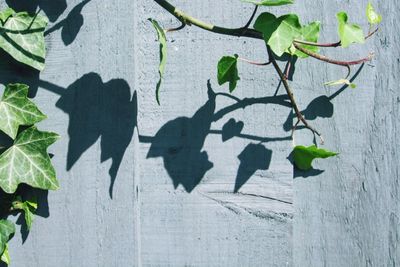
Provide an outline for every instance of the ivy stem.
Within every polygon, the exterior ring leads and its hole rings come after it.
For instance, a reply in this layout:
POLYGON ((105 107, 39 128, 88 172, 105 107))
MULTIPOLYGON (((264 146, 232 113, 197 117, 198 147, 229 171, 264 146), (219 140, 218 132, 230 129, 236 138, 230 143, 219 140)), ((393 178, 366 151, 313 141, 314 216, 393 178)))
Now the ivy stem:
POLYGON ((258 10, 258 5, 255 5, 255 8, 250 18, 246 24, 242 29, 245 30, 247 30, 251 24, 258 10))
MULTIPOLYGON (((321 140, 321 144, 323 144, 324 140, 321 133, 311 126, 305 118, 298 107, 291 88, 285 75, 279 66, 276 60, 272 51, 268 46, 267 48, 270 60, 271 61, 283 84, 287 94, 289 98, 296 115, 299 121, 303 123, 305 127, 318 136, 321 140)), ((300 123, 298 121, 295 126, 298 127, 296 126, 300 123)), ((295 127, 294 128, 293 132, 295 129, 295 127)))
POLYGON ((366 62, 371 61, 374 55, 375 54, 371 53, 366 57, 358 60, 350 61, 343 61, 335 60, 319 54, 311 51, 305 48, 298 44, 294 43, 293 44, 296 49, 297 49, 305 54, 317 59, 331 64, 343 66, 347 67, 353 65, 358 65, 366 62))
MULTIPOLYGON (((295 39, 294 42, 294 43, 306 45, 321 47, 337 47, 341 46, 341 41, 340 41, 333 43, 319 43, 311 42, 300 40, 295 39)), ((377 28, 373 31, 369 30, 368 36, 367 34, 365 37, 365 39, 367 39, 371 37, 373 35, 380 29, 378 28, 377 28)))
POLYGON ((182 30, 184 27, 185 29, 186 24, 185 23, 181 23, 181 25, 175 28, 170 28, 165 30, 166 33, 171 32, 182 30))
POLYGON ((238 57, 238 60, 254 65, 261 66, 266 66, 272 63, 271 61, 265 62, 258 62, 247 59, 246 58, 238 57))

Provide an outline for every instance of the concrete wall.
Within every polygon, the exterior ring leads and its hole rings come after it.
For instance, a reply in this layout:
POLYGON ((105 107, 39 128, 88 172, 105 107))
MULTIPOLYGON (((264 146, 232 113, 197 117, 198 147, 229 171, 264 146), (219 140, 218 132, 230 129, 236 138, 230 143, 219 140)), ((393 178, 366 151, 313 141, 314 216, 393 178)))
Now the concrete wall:
MULTIPOLYGON (((147 18, 156 18, 166 28, 179 23, 152 1, 46 0, 26 1, 6 0, 10 6, 34 9, 40 7, 52 21, 46 36, 48 54, 46 70, 39 74, 17 64, 1 52, 0 83, 23 81, 31 85, 31 95, 49 118, 39 128, 58 132, 63 138, 50 149, 61 184, 61 190, 47 194, 40 191, 42 208, 30 234, 16 234, 9 247, 14 266, 313 266, 394 266, 400 263, 399 228, 399 132, 399 27, 395 20, 400 4, 395 1, 375 2, 377 9, 386 16, 381 31, 364 46, 355 46, 351 49, 326 49, 323 54, 340 58, 360 58, 372 50, 376 52, 376 60, 364 66, 356 78, 357 89, 324 88, 323 82, 342 77, 344 70, 309 59, 296 62, 293 85, 300 105, 310 121, 324 133, 327 148, 341 153, 338 158, 316 162, 314 171, 306 173, 295 171, 287 158, 291 151, 290 129, 294 118, 284 101, 283 88, 273 97, 280 81, 272 69, 240 64, 241 80, 234 94, 239 102, 217 93, 228 91, 216 83, 216 63, 222 55, 237 53, 244 57, 262 61, 266 59, 264 44, 260 41, 220 36, 189 27, 168 36, 168 65, 161 92, 161 107, 155 103, 154 92, 157 80, 158 48, 155 32, 147 18)), ((367 2, 303 0, 290 7, 274 9, 282 13, 292 10, 300 14, 303 22, 319 19, 323 24, 322 40, 336 40, 335 12, 348 10, 352 20, 367 27, 364 11, 367 2)), ((174 4, 195 16, 216 24, 237 27, 244 25, 253 8, 238 1, 178 1, 174 4)), ((308 144, 313 140, 307 131, 296 132, 295 143, 308 144)))

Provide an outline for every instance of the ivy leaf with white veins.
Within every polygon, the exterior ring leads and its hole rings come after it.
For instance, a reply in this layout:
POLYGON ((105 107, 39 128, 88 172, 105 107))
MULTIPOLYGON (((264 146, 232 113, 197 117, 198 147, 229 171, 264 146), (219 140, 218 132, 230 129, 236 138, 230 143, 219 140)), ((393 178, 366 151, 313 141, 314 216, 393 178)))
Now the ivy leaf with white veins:
POLYGON ((20 62, 30 66, 40 71, 44 70, 45 55, 46 55, 44 35, 45 28, 48 24, 48 20, 45 16, 38 14, 32 16, 25 12, 13 13, 9 10, 2 13, 3 17, 8 16, 5 22, 2 18, 0 34, 0 47, 13 57, 15 59, 20 62))
POLYGON ((0 250, 1 260, 7 263, 6 261, 8 258, 8 262, 9 260, 7 246, 7 242, 9 241, 11 234, 12 236, 15 232, 15 226, 11 221, 5 220, 0 220, 0 250))
POLYGON ((5 89, 3 96, 0 102, 0 129, 14 140, 16 136, 18 131, 19 126, 23 125, 27 126, 32 125, 41 121, 47 117, 37 108, 37 107, 34 103, 27 98, 29 87, 23 84, 8 84, 5 89))
POLYGON ((45 190, 55 190, 59 188, 58 180, 57 180, 54 168, 51 163, 50 158, 46 149, 60 137, 55 133, 39 131, 34 125, 19 134, 11 147, 7 149, 4 153, 0 155, 0 186, 6 193, 11 194, 15 192, 19 184, 23 183, 33 187, 45 190))
POLYGON ((371 3, 368 3, 366 11, 366 13, 368 20, 371 25, 375 24, 379 24, 382 20, 382 16, 377 13, 376 12, 373 7, 371 3))
POLYGON ((15 14, 15 12, 12 8, 8 8, 6 9, 1 11, 0 14, 0 19, 2 26, 6 21, 7 19, 14 14, 15 14))
POLYGON ((256 5, 267 6, 278 6, 290 4, 292 4, 295 2, 292 0, 264 0, 260 1, 254 0, 240 0, 243 2, 252 3, 256 5))
POLYGON ((344 12, 339 12, 337 15, 337 19, 339 23, 338 29, 338 33, 340 38, 342 47, 347 48, 350 44, 354 43, 358 43, 363 44, 365 41, 365 39, 363 31, 359 25, 353 24, 348 23, 348 15, 344 12))
POLYGON ((219 85, 223 85, 224 83, 229 82, 229 90, 231 93, 235 90, 237 83, 238 80, 240 80, 238 73, 237 65, 238 55, 234 55, 234 57, 228 56, 226 56, 222 57, 218 63, 218 74, 217 76, 219 85))
POLYGON ((23 201, 21 197, 19 195, 12 203, 12 208, 15 210, 20 210, 24 212, 24 216, 27 227, 29 231, 31 228, 34 217, 34 213, 37 209, 38 205, 36 199, 34 199, 23 201))
POLYGON ((265 12, 260 15, 257 19, 253 27, 258 31, 262 32, 264 39, 266 43, 277 56, 281 56, 291 47, 294 40, 295 39, 301 36, 301 30, 302 28, 297 15, 295 14, 288 14, 277 18, 272 14, 265 12))
POLYGON ((160 105, 160 100, 159 95, 161 84, 165 70, 167 55, 167 42, 165 32, 161 27, 157 21, 152 19, 148 19, 153 25, 157 32, 158 40, 160 43, 160 54, 159 75, 159 80, 156 86, 156 99, 158 104, 160 105))
POLYGON ((293 151, 295 164, 299 169, 304 170, 308 170, 312 168, 312 161, 317 158, 325 158, 332 157, 338 155, 338 153, 333 152, 318 148, 314 145, 308 147, 302 146, 296 146, 293 151))

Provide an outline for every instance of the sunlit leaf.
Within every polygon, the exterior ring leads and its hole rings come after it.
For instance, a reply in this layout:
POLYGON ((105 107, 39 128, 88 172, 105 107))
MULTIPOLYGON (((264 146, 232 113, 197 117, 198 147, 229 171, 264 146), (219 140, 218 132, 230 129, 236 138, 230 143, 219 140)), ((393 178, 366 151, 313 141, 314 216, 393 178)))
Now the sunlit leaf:
POLYGON ((25 12, 15 13, 9 9, 2 12, 0 16, 1 16, 0 47, 13 57, 15 59, 20 62, 30 66, 40 71, 44 70, 46 52, 45 48, 44 33, 45 27, 47 26, 48 20, 45 16, 38 14, 32 16, 25 12))
POLYGON ((293 151, 295 165, 300 169, 303 170, 308 170, 312 168, 312 162, 314 159, 321 158, 325 158, 332 157, 338 155, 338 153, 333 152, 318 148, 314 145, 308 147, 302 146, 296 146, 293 151))
MULTIPOLYGON (((318 42, 320 30, 320 23, 321 22, 317 21, 309 24, 301 28, 301 35, 295 39, 299 40, 316 43, 318 42)), ((290 50, 291 54, 293 54, 301 58, 305 58, 309 57, 309 56, 300 51, 295 48, 290 50)), ((304 45, 300 44, 300 46, 310 51, 315 52, 315 53, 319 51, 319 47, 318 46, 308 45, 304 45)))
POLYGON ((236 87, 237 83, 240 79, 238 75, 237 62, 238 57, 237 55, 233 56, 235 57, 227 56, 222 57, 218 63, 218 81, 219 85, 223 85, 224 83, 229 82, 229 92, 233 92, 236 87))
POLYGON ((292 4, 295 2, 292 0, 264 0, 260 1, 256 0, 240 0, 243 2, 252 3, 256 5, 267 6, 278 6, 290 4, 292 4))
POLYGON ((8 265, 10 264, 10 257, 8 248, 8 244, 6 244, 5 248, 2 255, 1 254, 0 261, 2 261, 8 265))
POLYGON ((371 3, 368 3, 367 7, 366 12, 367 17, 370 24, 379 24, 382 20, 382 16, 376 12, 374 8, 371 3))
POLYGON ((356 84, 352 83, 347 79, 338 79, 340 80, 331 81, 324 83, 324 85, 329 86, 343 85, 347 85, 354 89, 355 87, 356 89, 356 84))
POLYGON ((27 98, 29 87, 23 84, 8 84, 5 89, 3 96, 0 102, 0 129, 14 140, 16 136, 18 131, 19 126, 24 125, 29 126, 41 121, 47 117, 37 108, 37 107, 34 103, 27 98))
POLYGON ((338 29, 338 33, 340 38, 342 47, 348 47, 350 44, 355 43, 361 43, 361 44, 365 42, 365 39, 363 31, 359 25, 353 24, 349 24, 348 21, 348 17, 346 13, 344 12, 339 12, 337 15, 337 19, 339 23, 338 29))
POLYGON ((159 75, 159 80, 156 86, 156 99, 158 104, 160 104, 160 100, 159 95, 161 84, 165 70, 165 68, 167 57, 167 42, 165 32, 161 27, 157 21, 152 19, 149 19, 153 25, 157 32, 158 40, 160 43, 160 54, 159 75))
POLYGON ((37 209, 37 201, 38 200, 34 199, 23 201, 21 197, 17 197, 15 201, 13 201, 12 206, 13 209, 16 210, 20 210, 24 212, 25 221, 28 229, 29 231, 31 228, 34 217, 34 213, 37 209))
POLYGON ((15 192, 19 184, 23 183, 39 189, 48 190, 55 190, 59 187, 57 178, 49 156, 46 149, 60 137, 57 134, 48 132, 40 132, 34 125, 19 134, 11 147, 6 150, 0 157, 0 187, 7 193, 11 194, 15 192))
POLYGON ((281 56, 291 47, 294 40, 295 39, 301 36, 301 30, 302 28, 297 15, 295 14, 289 14, 276 18, 273 14, 267 13, 262 13, 257 19, 254 25, 255 29, 263 33, 264 40, 271 49, 277 56, 281 56))
POLYGON ((0 250, 1 260, 7 263, 6 260, 8 260, 9 262, 8 249, 6 252, 7 247, 7 243, 12 235, 15 233, 15 225, 11 221, 5 220, 0 220, 0 250), (4 254, 4 258, 3 256, 4 254))

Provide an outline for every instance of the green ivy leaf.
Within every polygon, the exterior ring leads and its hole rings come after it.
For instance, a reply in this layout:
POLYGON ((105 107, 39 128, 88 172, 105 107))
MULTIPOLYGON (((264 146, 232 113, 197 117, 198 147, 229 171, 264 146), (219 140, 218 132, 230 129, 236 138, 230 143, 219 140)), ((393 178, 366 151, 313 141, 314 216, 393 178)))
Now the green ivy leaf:
POLYGON ((45 49, 44 32, 46 25, 47 27, 48 19, 44 16, 39 14, 32 16, 25 12, 14 13, 9 9, 2 12, 1 17, 2 22, 0 32, 0 47, 13 57, 15 59, 20 62, 30 66, 40 71, 44 69, 45 56, 46 52, 45 49), (3 19, 7 17, 9 19, 3 19))
POLYGON ((1 256, 0 261, 2 261, 8 265, 10 264, 10 257, 8 248, 8 244, 6 244, 5 248, 2 255, 1 256))
POLYGON ((346 13, 344 12, 339 12, 337 15, 337 19, 339 23, 338 29, 338 33, 340 38, 342 47, 347 48, 350 44, 355 43, 361 43, 361 44, 365 42, 365 39, 363 31, 358 25, 354 24, 349 24, 348 21, 348 17, 346 13))
POLYGON ((254 25, 255 29, 263 33, 264 40, 271 49, 277 56, 281 56, 291 47, 294 40, 295 39, 301 36, 301 30, 302 28, 297 15, 295 14, 289 14, 276 18, 273 14, 267 13, 262 13, 257 19, 254 25))
MULTIPOLYGON (((317 21, 309 24, 301 28, 301 35, 297 38, 296 39, 298 40, 317 43, 319 38, 320 29, 320 25, 321 25, 319 21, 317 21)), ((305 58, 309 57, 309 56, 300 51, 295 48, 294 49, 290 49, 291 54, 293 54, 299 57, 300 58, 305 58)), ((308 50, 316 53, 319 51, 319 47, 315 46, 307 45, 300 45, 304 48, 308 50)))
POLYGON ((218 76, 217 74, 219 86, 225 84, 223 83, 229 82, 229 90, 231 93, 235 90, 237 83, 240 79, 238 75, 237 63, 238 55, 234 55, 234 57, 228 56, 226 56, 222 57, 218 63, 218 76))
POLYGON ((7 263, 7 260, 9 263, 9 258, 8 254, 7 243, 10 239, 10 236, 14 234, 15 232, 15 226, 11 221, 5 220, 0 220, 0 250, 1 260, 7 263))
POLYGON ((243 2, 252 3, 256 5, 269 6, 278 6, 290 4, 292 4, 295 2, 292 0, 264 0, 260 1, 254 0, 240 0, 243 2))
POLYGON ((338 155, 338 153, 333 152, 322 149, 317 148, 315 145, 313 145, 308 147, 302 146, 296 146, 293 151, 294 153, 294 160, 295 164, 299 169, 304 170, 308 170, 312 168, 312 161, 317 158, 325 158, 332 157, 338 155))
POLYGON ((167 42, 165 32, 161 27, 157 21, 152 19, 149 19, 153 25, 157 32, 158 40, 160 43, 160 58, 159 71, 159 75, 160 77, 156 87, 156 99, 158 104, 160 105, 159 91, 160 91, 161 84, 165 70, 166 61, 167 57, 167 42))
POLYGON ((49 156, 47 152, 47 147, 54 143, 59 137, 57 134, 48 132, 40 132, 34 125, 19 134, 11 147, 4 152, 0 157, 0 187, 7 193, 11 194, 15 192, 20 183, 24 183, 36 188, 47 190, 55 190, 59 188, 59 185, 49 156))
POLYGON ((340 80, 332 81, 331 81, 324 83, 324 85, 329 86, 343 85, 347 85, 354 89, 355 88, 357 87, 356 84, 352 83, 347 79, 338 79, 340 80))
POLYGON ((8 18, 14 14, 15 14, 15 12, 12 8, 8 8, 0 12, 0 19, 2 26, 5 23, 8 18))
POLYGON ((371 3, 368 3, 367 7, 366 12, 367 17, 370 24, 379 24, 382 20, 382 16, 377 13, 376 12, 374 8, 371 3))
POLYGON ((14 202, 13 200, 12 207, 15 210, 20 210, 24 212, 25 221, 28 229, 29 231, 31 228, 34 217, 34 213, 36 212, 38 206, 37 201, 38 200, 34 199, 23 201, 21 197, 19 195, 14 202))
POLYGON ((5 133, 13 139, 15 139, 20 125, 32 125, 45 119, 46 117, 37 107, 34 103, 27 98, 29 87, 23 84, 8 84, 5 89, 3 96, 0 102, 0 130, 5 133))

